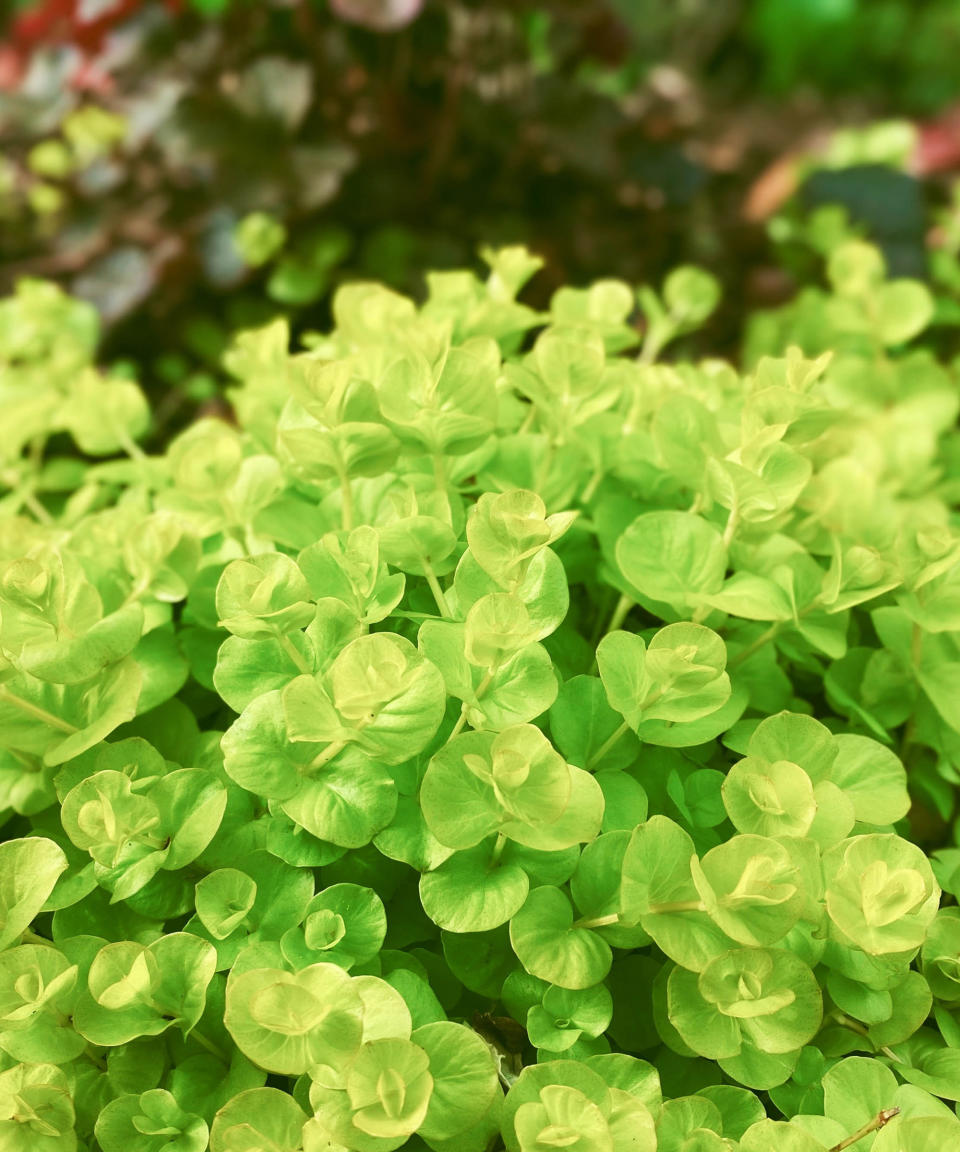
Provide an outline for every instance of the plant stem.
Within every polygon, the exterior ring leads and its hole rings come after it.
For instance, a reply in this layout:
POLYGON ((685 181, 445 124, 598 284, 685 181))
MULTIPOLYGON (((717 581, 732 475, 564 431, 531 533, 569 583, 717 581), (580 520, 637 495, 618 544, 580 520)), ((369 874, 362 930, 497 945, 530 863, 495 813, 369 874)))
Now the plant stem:
POLYGON ((729 513, 723 536, 723 543, 725 548, 729 549, 739 521, 739 512, 737 503, 733 503, 729 513))
POLYGON ((198 1029, 194 1028, 188 1035, 194 1039, 203 1047, 214 1056, 229 1067, 230 1061, 229 1057, 220 1048, 201 1033, 198 1029))
POLYGON ((332 742, 316 757, 309 763, 309 771, 312 772, 316 771, 323 767, 338 755, 346 746, 347 741, 342 740, 332 742))
POLYGON ((37 520, 46 525, 52 525, 55 521, 48 511, 38 498, 33 490, 28 489, 19 494, 23 504, 33 513, 37 520))
POLYGON ((508 842, 506 837, 501 831, 497 836, 491 855, 490 862, 491 868, 498 865, 504 850, 508 842))
POLYGON ((575 921, 572 926, 574 928, 591 929, 609 926, 619 923, 620 919, 620 913, 612 913, 602 916, 587 918, 583 918, 575 921))
POLYGON ((839 1011, 834 1011, 829 1014, 837 1023, 865 1039, 873 1051, 880 1052, 896 1063, 904 1063, 888 1046, 877 1046, 872 1039, 867 1028, 861 1023, 839 1011))
POLYGON ((897 1106, 880 1111, 873 1119, 869 1121, 854 1133, 832 1147, 828 1152, 842 1152, 865 1137, 883 1128, 886 1124, 900 1113, 901 1109, 897 1106))
POLYGON ((649 326, 642 344, 640 353, 637 358, 637 362, 644 365, 649 365, 653 363, 663 348, 669 341, 673 334, 665 327, 654 323, 649 326))
POLYGON ((461 713, 457 721, 448 738, 448 742, 458 736, 465 726, 467 721, 466 710, 465 705, 461 708, 461 713))
POLYGON ((911 660, 915 669, 919 669, 921 660, 924 635, 923 629, 916 621, 913 625, 911 637, 911 660))
MULTIPOLYGON (((669 913, 691 911, 705 911, 704 904, 699 900, 689 900, 687 901, 676 901, 650 905, 648 914, 669 913)), ((621 922, 622 916, 618 913, 611 913, 603 916, 579 919, 573 923, 572 927, 591 929, 611 926, 621 922)))
POLYGON ((441 616, 447 619, 451 619, 453 615, 445 596, 444 592, 429 560, 423 558, 422 563, 424 574, 434 598, 441 616))
POLYGON ((4 686, 0 686, 0 698, 5 700, 25 713, 55 728, 68 734, 76 734, 80 729, 43 708, 28 701, 17 695, 4 686))
POLYGON ((587 504, 592 499, 596 492, 605 475, 604 469, 599 465, 594 471, 590 480, 581 494, 580 501, 583 504, 587 504))
POLYGON ((779 621, 773 624, 745 648, 730 658, 727 662, 727 670, 736 667, 758 651, 777 636, 784 625, 779 621))
POLYGON ((604 757, 619 741, 630 729, 629 724, 624 720, 617 729, 610 735, 590 758, 586 766, 586 770, 590 771, 593 767, 601 762, 604 757))
POLYGON ((341 506, 341 526, 346 531, 352 531, 354 516, 352 490, 350 480, 345 469, 340 472, 341 506))
POLYGON ((139 462, 147 460, 148 456, 130 436, 124 428, 114 424, 113 429, 117 435, 117 440, 124 451, 132 460, 139 462))
POLYGON ((282 633, 279 637, 281 646, 294 664, 302 674, 311 674, 311 669, 288 635, 282 633))
POLYGON ((635 601, 630 597, 622 593, 616 605, 606 630, 605 635, 620 629, 630 611, 635 605, 635 601))
MULTIPOLYGON (((465 701, 461 708, 461 714, 449 736, 447 742, 452 741, 463 729, 467 722, 467 705, 465 701)), ((483 696, 493 680, 497 668, 489 670, 478 686, 475 693, 475 699, 478 701, 483 696)))
POLYGON ((449 511, 450 505, 449 494, 448 490, 449 486, 446 471, 446 465, 444 456, 440 451, 432 454, 432 458, 435 487, 437 494, 443 499, 449 511))
POLYGON ((665 902, 658 904, 651 904, 649 910, 650 914, 681 912, 690 911, 705 911, 705 907, 702 901, 697 900, 665 902))
POLYGON ((557 444, 552 436, 548 439, 542 460, 538 469, 535 481, 535 491, 541 495, 549 477, 557 444))

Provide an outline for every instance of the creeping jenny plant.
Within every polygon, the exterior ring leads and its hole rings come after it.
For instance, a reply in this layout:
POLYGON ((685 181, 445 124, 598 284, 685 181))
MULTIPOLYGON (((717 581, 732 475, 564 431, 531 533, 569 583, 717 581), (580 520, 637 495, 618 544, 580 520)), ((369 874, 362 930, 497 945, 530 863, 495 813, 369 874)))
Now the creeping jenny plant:
POLYGON ((632 322, 636 296, 619 281, 557 292, 546 315, 516 300, 539 261, 517 248, 488 254, 490 275, 434 274, 422 307, 371 283, 338 291, 332 328, 292 355, 284 322, 241 335, 227 356, 233 419, 201 419, 155 456, 138 446, 151 417, 135 383, 94 368, 95 324, 86 308, 35 282, 0 304, 0 806, 0 1147, 11 1152, 388 1152, 401 1148, 456 1152, 815 1152, 852 1146, 877 1152, 936 1152, 960 1146, 960 853, 947 845, 931 859, 911 839, 909 790, 948 821, 960 772, 960 552, 956 377, 918 343, 932 312, 921 285, 885 280, 874 251, 856 242, 836 254, 822 311, 839 334, 834 354, 808 358, 785 342, 743 375, 725 362, 657 363, 662 349, 704 320, 717 302, 714 281, 692 268, 639 295, 646 336, 632 322))

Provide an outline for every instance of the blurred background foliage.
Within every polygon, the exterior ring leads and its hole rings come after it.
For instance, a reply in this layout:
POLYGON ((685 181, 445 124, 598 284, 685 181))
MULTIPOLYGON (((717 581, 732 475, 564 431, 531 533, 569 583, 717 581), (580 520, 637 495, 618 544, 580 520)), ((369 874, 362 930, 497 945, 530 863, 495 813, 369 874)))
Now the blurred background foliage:
POLYGON ((104 327, 106 357, 135 360, 146 387, 162 390, 156 436, 188 418, 198 403, 215 403, 220 357, 231 331, 286 313, 298 332, 324 324, 330 291, 342 278, 375 278, 417 294, 426 268, 476 266, 479 246, 523 242, 547 259, 529 298, 536 307, 559 285, 605 276, 658 284, 671 266, 693 261, 717 273, 726 299, 702 340, 712 351, 737 354, 749 312, 790 301, 802 285, 823 282, 824 257, 844 236, 866 236, 882 246, 892 273, 936 279, 947 311, 959 289, 960 209, 951 189, 960 158, 960 0, 373 0, 15 0, 4 12, 0 56, 0 292, 24 277, 52 278, 98 307, 104 327))

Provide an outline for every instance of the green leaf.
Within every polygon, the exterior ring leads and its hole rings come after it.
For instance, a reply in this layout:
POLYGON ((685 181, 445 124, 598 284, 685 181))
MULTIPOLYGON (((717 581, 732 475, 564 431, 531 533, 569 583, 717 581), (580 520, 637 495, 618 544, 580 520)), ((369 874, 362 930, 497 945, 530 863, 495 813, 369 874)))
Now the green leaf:
POLYGON ((417 1128, 421 1136, 432 1143, 456 1138, 478 1124, 499 1096, 496 1067, 488 1047, 473 1030, 459 1024, 443 1021, 425 1025, 412 1032, 412 1041, 427 1054, 433 1085, 426 1116, 417 1128))
POLYGON ((554 743, 569 762, 585 769, 616 769, 628 766, 637 756, 637 743, 627 732, 607 746, 621 725, 621 718, 608 702, 606 692, 601 680, 594 676, 578 675, 562 684, 556 700, 549 710, 550 730, 554 743))
POLYGON ((205 928, 217 940, 224 940, 243 922, 253 906, 257 895, 257 883, 244 872, 230 868, 223 868, 207 874, 196 884, 195 897, 197 913, 205 928))
POLYGON ((597 648, 597 662, 609 702, 636 731, 646 721, 665 721, 671 723, 687 723, 701 719, 720 709, 730 698, 730 682, 724 670, 726 659, 725 645, 717 634, 699 625, 679 623, 662 628, 646 646, 641 637, 625 632, 607 633, 597 648))
POLYGON ((58 878, 68 867, 67 857, 57 844, 46 838, 31 836, 0 843, 0 951, 8 947, 26 929, 41 910, 53 890, 58 878))
POLYGON ((875 294, 876 322, 879 338, 888 346, 903 344, 915 337, 928 326, 933 317, 934 305, 933 299, 927 287, 918 281, 899 279, 882 285, 875 294))
POLYGON ((354 1058, 346 1075, 346 1089, 352 1111, 352 1125, 370 1136, 391 1139, 412 1134, 425 1119, 433 1088, 429 1057, 417 1044, 407 1040, 385 1038, 365 1043, 354 1058))
MULTIPOLYGON (((369 963, 379 952, 387 933, 387 919, 382 900, 372 889, 352 883, 341 883, 327 886, 311 900, 307 907, 302 930, 303 955, 311 957, 309 962, 319 960, 340 965, 346 969, 369 963)), ((292 960, 300 949, 301 936, 297 930, 291 930, 282 940, 283 950, 292 960)))
POLYGON ((864 1126, 880 1112, 893 1106, 898 1083, 892 1071, 878 1060, 861 1057, 849 1057, 832 1066, 823 1078, 824 1100, 824 1114, 837 1122, 846 1130, 852 1133, 864 1126))
POLYGON ((714 277, 705 271, 692 265, 686 265, 673 270, 664 281, 663 297, 674 323, 683 331, 700 326, 716 308, 720 298, 720 285, 714 277))
POLYGON ((178 1152, 203 1152, 208 1142, 208 1126, 201 1116, 185 1112, 170 1093, 162 1089, 151 1089, 139 1095, 126 1095, 113 1100, 101 1111, 96 1123, 96 1136, 104 1152, 134 1152, 152 1152, 160 1139, 178 1152))
POLYGON ((248 1152, 259 1141, 262 1146, 278 1152, 295 1152, 300 1147, 301 1131, 307 1116, 291 1095, 274 1088, 252 1088, 235 1096, 218 1110, 211 1126, 210 1139, 210 1152, 248 1152))
POLYGON ((0 1098, 6 1102, 0 1116, 0 1141, 13 1152, 73 1152, 77 1147, 75 1128, 76 1115, 68 1078, 64 1071, 49 1064, 20 1064, 0 1072, 0 1098))
POLYGON ((892 834, 873 834, 853 837, 838 844, 824 855, 824 873, 826 884, 826 908, 833 926, 870 955, 881 956, 919 948, 939 906, 940 892, 925 854, 918 847, 892 834))
POLYGON ((712 849, 699 861, 694 857, 691 861, 694 882, 708 914, 728 936, 740 943, 755 946, 768 946, 782 941, 803 913, 807 902, 806 879, 783 842, 759 836, 739 835, 712 849))
POLYGON ((574 989, 587 988, 603 980, 610 968, 611 956, 609 945, 589 929, 575 926, 572 906, 560 888, 544 886, 531 890, 523 906, 510 921, 510 942, 518 958, 529 973, 563 988, 574 989))
POLYGON ((270 1072, 297 1076, 315 1064, 341 1067, 359 1052, 362 1038, 363 1003, 346 972, 335 964, 319 963, 293 973, 270 969, 254 969, 238 975, 232 972, 228 981, 224 1024, 239 1048, 251 1061, 270 1072))
POLYGON ((482 843, 473 848, 456 853, 434 870, 421 876, 419 890, 424 910, 433 922, 443 929, 454 932, 478 932, 487 931, 508 922, 519 910, 527 897, 529 882, 527 875, 518 865, 492 859, 490 845, 482 843))
POLYGON ((668 605, 678 614, 694 612, 705 602, 704 598, 715 594, 720 590, 727 565, 726 549, 720 533, 700 516, 690 512, 656 511, 639 516, 620 537, 616 546, 616 559, 624 578, 639 599, 668 605))
POLYGON ((506 591, 515 592, 521 585, 534 557, 562 535, 575 519, 576 513, 559 513, 548 515, 543 501, 534 491, 518 490, 501 494, 483 493, 467 521, 467 538, 472 556, 484 571, 506 591))

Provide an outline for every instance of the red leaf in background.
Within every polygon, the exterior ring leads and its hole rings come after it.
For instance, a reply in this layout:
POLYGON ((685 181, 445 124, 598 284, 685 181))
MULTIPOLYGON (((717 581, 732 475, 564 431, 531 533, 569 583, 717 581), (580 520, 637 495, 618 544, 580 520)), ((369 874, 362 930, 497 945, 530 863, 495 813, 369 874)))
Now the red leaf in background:
MULTIPOLYGON (((85 58, 70 79, 70 86, 75 89, 104 94, 112 87, 111 77, 95 64, 94 58, 99 54, 107 37, 115 27, 147 5, 152 0, 42 0, 14 18, 6 44, 0 44, 0 90, 12 90, 19 84, 28 67, 31 54, 38 49, 50 44, 68 44, 78 48, 85 58)), ((163 5, 172 12, 180 12, 183 0, 162 0, 163 5)))
POLYGON ((955 106, 936 120, 917 125, 918 131, 918 141, 912 164, 913 171, 920 176, 960 168, 960 107, 955 106))
POLYGON ((0 43, 0 91, 11 90, 17 87, 24 71, 24 62, 17 50, 10 45, 0 43))
MULTIPOLYGON (((69 42, 89 53, 99 52, 105 38, 113 28, 145 5, 145 0, 42 0, 38 4, 19 14, 13 22, 10 37, 14 45, 23 48, 32 48, 46 43, 69 42)), ((173 11, 179 11, 182 0, 163 0, 166 7, 173 11)))

